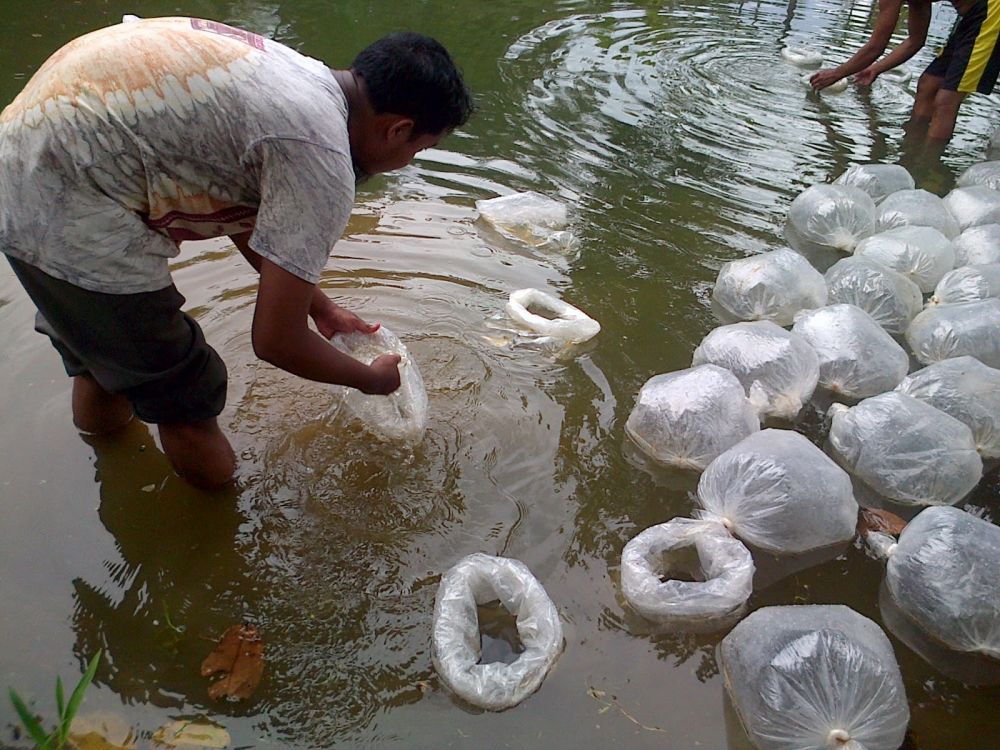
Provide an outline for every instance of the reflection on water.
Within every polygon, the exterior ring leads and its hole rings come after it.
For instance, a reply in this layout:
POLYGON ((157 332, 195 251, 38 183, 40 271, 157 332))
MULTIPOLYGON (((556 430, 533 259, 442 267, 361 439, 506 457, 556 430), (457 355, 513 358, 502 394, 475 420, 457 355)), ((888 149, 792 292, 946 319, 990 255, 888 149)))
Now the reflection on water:
MULTIPOLYGON (((0 433, 0 570, 2 671, 45 712, 53 674, 70 675, 100 647, 108 654, 85 706, 120 710, 144 733, 171 718, 207 715, 226 725, 238 747, 665 747, 725 747, 727 735, 714 648, 725 632, 657 632, 624 607, 616 589, 621 548, 642 528, 691 512, 698 477, 652 465, 625 440, 623 426, 640 384, 656 373, 687 367, 694 347, 715 324, 706 295, 722 262, 781 245, 785 211, 806 184, 831 180, 852 161, 906 161, 929 189, 942 193, 959 170, 982 158, 996 114, 990 99, 973 96, 963 107, 955 140, 940 158, 921 163, 903 136, 914 88, 889 81, 835 95, 810 93, 779 51, 787 44, 810 44, 838 63, 866 38, 875 2, 682 0, 658 4, 580 0, 395 4, 301 2, 285 4, 204 0, 190 11, 241 24, 343 66, 361 43, 401 26, 432 32, 452 49, 480 98, 477 118, 407 169, 369 184, 321 282, 334 300, 396 331, 420 366, 431 405, 427 437, 411 452, 378 442, 337 405, 326 387, 292 378, 254 359, 249 341, 256 279, 226 242, 187 244, 174 265, 177 284, 230 370, 230 401, 221 418, 241 459, 237 489, 216 496, 193 492, 173 477, 147 428, 134 423, 120 439, 81 443, 69 426, 67 386, 43 340, 30 331, 30 308, 4 266, 0 273, 0 385, 9 396, 0 433), (496 714, 465 711, 437 682, 430 659, 430 622, 439 574, 475 550, 520 558, 533 570, 561 611, 567 648, 538 693, 513 710, 496 714), (569 203, 576 244, 568 254, 507 240, 476 220, 474 201, 529 188, 569 203), (602 332, 586 346, 566 353, 528 346, 501 323, 509 291, 529 287, 551 290, 602 323, 602 332), (197 666, 229 624, 254 621, 267 643, 267 671, 257 695, 245 704, 211 704, 197 666), (54 562, 51 539, 64 551, 54 562)), ((997 731, 996 688, 969 688, 942 675, 897 639, 920 748, 973 748, 997 731)), ((842 602, 877 620, 882 565, 851 546, 807 561, 764 559, 750 605, 842 602)), ((98 9, 68 5, 59 25, 0 14, 16 41, 0 67, 0 92, 9 100, 48 51, 75 34, 135 9, 113 1, 98 9)), ((917 76, 954 18, 949 4, 936 4, 928 47, 906 65, 917 76)), ((826 430, 821 405, 810 408, 794 427, 821 444, 826 430)), ((970 501, 984 514, 995 513, 998 475, 986 477, 970 501)), ((490 654, 513 651, 500 615, 485 637, 490 654)), ((157 0, 142 15, 178 12, 157 0)), ((14 721, 9 708, 0 705, 0 724, 14 721)))

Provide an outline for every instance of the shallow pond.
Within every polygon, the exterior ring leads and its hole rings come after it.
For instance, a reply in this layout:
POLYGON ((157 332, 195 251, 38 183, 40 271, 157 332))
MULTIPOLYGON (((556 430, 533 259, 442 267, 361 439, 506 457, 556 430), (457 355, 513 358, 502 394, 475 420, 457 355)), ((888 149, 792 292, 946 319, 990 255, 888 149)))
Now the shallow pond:
MULTIPOLYGON (((254 359, 250 342, 255 276, 225 241, 187 244, 175 265, 175 281, 230 371, 229 403, 221 419, 241 459, 237 488, 216 497, 196 493, 173 476, 147 427, 136 423, 115 440, 82 440, 69 423, 69 384, 47 342, 31 330, 32 308, 5 263, 0 265, 0 489, 0 676, 49 717, 56 674, 71 684, 98 648, 106 653, 82 712, 111 711, 144 737, 169 720, 204 717, 226 727, 236 747, 571 748, 724 748, 731 744, 714 650, 722 634, 650 634, 616 594, 620 549, 639 529, 690 511, 697 477, 649 468, 625 445, 623 427, 640 385, 653 374, 688 367, 694 346, 716 325, 706 299, 722 262, 779 245, 787 205, 808 184, 833 180, 852 161, 897 161, 913 87, 880 80, 869 90, 812 96, 778 52, 788 43, 810 43, 838 62, 866 38, 872 2, 673 0, 661 2, 423 0, 419 2, 213 0, 128 2, 42 4, 32 12, 0 4, 0 103, 8 102, 47 55, 66 40, 129 13, 199 15, 250 28, 339 67, 367 42, 401 27, 436 35, 455 54, 478 98, 479 112, 468 126, 403 170, 363 186, 349 229, 322 279, 334 299, 400 334, 421 367, 432 414, 427 438, 411 455, 378 443, 340 410, 329 388, 293 378, 254 359), (436 680, 429 649, 432 600, 442 570, 474 550, 517 557, 531 568, 560 608, 567 649, 538 693, 513 710, 491 715, 457 704, 436 680), (495 326, 509 292, 522 286, 553 289, 603 324, 597 339, 566 357, 532 347, 495 326), (476 221, 475 200, 531 188, 571 204, 577 245, 566 254, 506 241, 476 221), (267 672, 255 696, 243 704, 213 704, 197 667, 227 626, 255 622, 267 643, 267 672)), ((947 679, 893 637, 911 705, 913 738, 922 750, 981 748, 1000 732, 997 688, 975 688, 947 679)), ((751 605, 843 602, 878 621, 882 564, 851 547, 798 571, 763 559, 751 605)), ((976 96, 962 108, 958 133, 941 163, 921 166, 917 183, 942 195, 958 172, 983 158, 997 115, 994 101, 976 96)), ((908 66, 916 77, 955 17, 947 3, 935 4, 931 41, 908 66)), ((997 521, 1000 480, 993 472, 967 501, 997 521)), ((6 698, 0 704, 0 745, 28 746, 13 736, 14 714, 6 698)), ((819 438, 819 420, 813 413, 802 429, 819 438)))

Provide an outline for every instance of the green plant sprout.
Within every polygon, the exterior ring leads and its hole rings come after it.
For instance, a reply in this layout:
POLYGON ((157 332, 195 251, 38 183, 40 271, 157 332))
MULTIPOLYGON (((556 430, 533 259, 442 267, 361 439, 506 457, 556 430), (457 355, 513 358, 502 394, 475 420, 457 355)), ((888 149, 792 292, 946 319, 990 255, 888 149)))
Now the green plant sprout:
POLYGON ((35 717, 14 689, 9 690, 10 699, 23 725, 36 744, 36 750, 60 750, 65 746, 68 739, 71 725, 82 701, 84 693, 94 678, 102 653, 99 649, 89 663, 86 671, 66 702, 61 678, 57 676, 55 689, 58 718, 58 724, 52 732, 46 732, 40 721, 35 717))

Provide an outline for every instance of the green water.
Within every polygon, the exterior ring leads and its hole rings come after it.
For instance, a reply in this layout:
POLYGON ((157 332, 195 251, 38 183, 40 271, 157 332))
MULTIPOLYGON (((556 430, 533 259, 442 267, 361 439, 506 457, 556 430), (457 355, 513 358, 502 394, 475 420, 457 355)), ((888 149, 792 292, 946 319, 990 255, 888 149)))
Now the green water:
MULTIPOLYGON (((229 404, 220 419, 241 458, 238 488, 221 496, 200 495, 173 477, 148 428, 136 423, 115 440, 81 440, 69 422, 68 383, 50 346, 31 330, 32 308, 5 265, 0 266, 0 604, 0 687, 12 686, 51 717, 55 674, 72 683, 98 648, 107 654, 82 711, 114 713, 144 739, 169 719, 205 717, 227 727, 235 746, 457 748, 733 748, 714 651, 723 634, 654 634, 624 608, 616 587, 621 548, 641 528, 690 512, 697 477, 648 468, 624 443, 623 426, 639 387, 652 375, 688 366, 694 346, 716 325, 706 301, 721 262, 779 245, 787 205, 805 185, 831 180, 853 161, 896 161, 913 90, 887 82, 835 96, 810 96, 778 51, 787 43, 811 42, 839 61, 866 37, 872 7, 861 2, 481 2, 120 2, 0 3, 0 102, 7 103, 51 51, 80 33, 118 20, 122 13, 199 15, 250 28, 340 67, 363 45, 392 30, 409 27, 438 37, 455 54, 477 96, 479 111, 470 124, 402 171, 365 185, 347 235, 331 260, 322 284, 337 301, 401 334, 422 371, 432 408, 428 436, 411 456, 375 442, 339 408, 329 388, 294 379, 254 359, 249 341, 255 276, 225 242, 187 245, 175 265, 177 285, 230 370, 229 404), (533 570, 561 611, 567 647, 538 694, 499 715, 475 711, 455 701, 434 676, 429 645, 433 596, 442 570, 474 550, 517 557, 533 570), (493 325, 511 290, 531 286, 553 289, 603 324, 594 343, 563 359, 507 340, 493 325), (531 188, 570 204, 577 249, 565 255, 504 241, 477 223, 474 200, 531 188), (254 698, 242 704, 211 703, 197 667, 229 624, 254 621, 266 640, 267 672, 254 698)), ((1000 733, 997 688, 973 688, 945 677, 893 636, 909 697, 915 745, 923 750, 984 748, 1000 733)), ((843 602, 881 623, 878 594, 884 566, 850 546, 808 568, 762 559, 751 605, 843 602)), ((977 96, 964 105, 956 137, 941 164, 926 165, 923 185, 942 193, 961 170, 983 158, 997 118, 995 101, 977 96)), ((947 4, 936 4, 930 46, 908 65, 916 77, 954 18, 947 4)), ((994 472, 967 502, 995 520, 999 480, 994 472)), ((28 747, 13 734, 14 711, 0 701, 0 744, 28 747)), ((820 438, 819 418, 809 413, 801 429, 820 438)))

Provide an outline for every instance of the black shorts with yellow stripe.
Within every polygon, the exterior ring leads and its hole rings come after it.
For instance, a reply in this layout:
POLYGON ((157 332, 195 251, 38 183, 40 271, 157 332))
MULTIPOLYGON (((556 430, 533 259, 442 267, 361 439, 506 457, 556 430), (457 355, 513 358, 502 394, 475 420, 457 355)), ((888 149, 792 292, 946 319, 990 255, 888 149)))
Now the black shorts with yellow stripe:
POLYGON ((930 63, 925 72, 943 79, 942 89, 966 93, 976 92, 987 94, 992 92, 1000 73, 1000 45, 997 40, 1000 35, 1000 0, 978 0, 959 20, 949 37, 943 51, 930 63))

